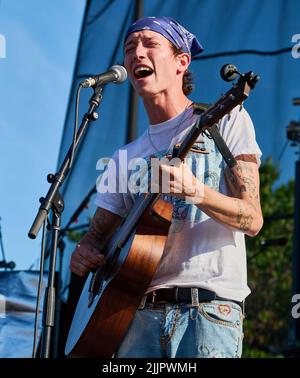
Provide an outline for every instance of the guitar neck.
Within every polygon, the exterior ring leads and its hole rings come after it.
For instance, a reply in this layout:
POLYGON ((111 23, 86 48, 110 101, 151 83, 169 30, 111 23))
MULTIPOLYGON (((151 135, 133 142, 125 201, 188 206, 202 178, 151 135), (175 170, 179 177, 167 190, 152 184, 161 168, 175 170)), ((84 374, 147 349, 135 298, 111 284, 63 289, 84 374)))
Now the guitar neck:
MULTIPOLYGON (((173 150, 173 157, 178 157, 183 160, 202 131, 212 126, 235 107, 243 102, 248 97, 250 90, 255 85, 254 78, 251 71, 241 77, 238 82, 217 101, 201 114, 197 108, 195 109, 194 113, 199 115, 197 121, 183 141, 180 145, 176 145, 173 150)), ((135 202, 132 209, 120 229, 117 237, 114 243, 114 247, 122 248, 124 244, 149 206, 151 206, 157 198, 159 194, 150 192, 146 194, 142 193, 135 202)))
POLYGON ((183 160, 193 145, 196 141, 200 134, 202 132, 211 127, 238 105, 242 103, 245 99, 247 99, 250 91, 250 87, 245 79, 241 79, 241 81, 232 88, 215 103, 206 110, 200 113, 196 107, 193 113, 198 114, 198 118, 195 124, 190 131, 186 136, 183 141, 180 145, 176 145, 173 150, 173 157, 177 157, 183 160))
MULTIPOLYGON (((160 193, 143 193, 139 195, 126 219, 122 225, 119 232, 116 237, 117 241, 117 247, 122 248, 125 243, 132 232, 148 207, 156 200, 160 193)), ((116 246, 112 246, 112 250, 116 248, 116 246)))

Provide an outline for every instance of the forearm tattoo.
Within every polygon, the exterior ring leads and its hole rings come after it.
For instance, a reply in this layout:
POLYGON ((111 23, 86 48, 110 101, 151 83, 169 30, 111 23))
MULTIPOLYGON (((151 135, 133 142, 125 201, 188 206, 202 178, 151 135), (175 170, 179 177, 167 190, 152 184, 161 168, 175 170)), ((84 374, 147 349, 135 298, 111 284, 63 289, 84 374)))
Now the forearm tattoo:
POLYGON ((257 187, 255 182, 254 171, 254 167, 251 166, 243 161, 238 160, 236 165, 233 170, 226 169, 226 175, 229 181, 233 194, 240 196, 243 193, 247 193, 250 199, 257 199, 257 187))
POLYGON ((109 233, 109 229, 110 223, 108 218, 109 218, 102 209, 98 209, 96 212, 90 225, 89 231, 91 235, 97 244, 98 247, 103 245, 106 241, 109 233))
POLYGON ((250 212, 245 212, 245 210, 241 201, 242 200, 236 199, 235 200, 237 207, 237 215, 236 220, 238 224, 238 228, 242 231, 246 232, 250 229, 254 219, 250 212))
POLYGON ((241 180, 245 183, 240 186, 240 193, 244 192, 248 192, 249 196, 250 199, 255 198, 256 188, 256 187, 255 183, 253 179, 249 177, 242 177, 241 180))

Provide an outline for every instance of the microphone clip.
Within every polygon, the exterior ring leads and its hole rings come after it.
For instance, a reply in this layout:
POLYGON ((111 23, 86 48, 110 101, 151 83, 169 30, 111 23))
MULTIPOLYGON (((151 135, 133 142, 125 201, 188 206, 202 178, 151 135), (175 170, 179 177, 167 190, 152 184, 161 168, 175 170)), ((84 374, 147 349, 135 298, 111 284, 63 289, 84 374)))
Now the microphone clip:
POLYGON ((260 78, 260 76, 255 74, 251 71, 247 73, 243 74, 239 71, 235 65, 231 64, 226 64, 224 65, 223 65, 220 71, 220 75, 223 80, 227 82, 233 81, 234 80, 239 76, 240 76, 240 80, 244 80, 244 82, 247 82, 250 88, 253 89, 260 78))

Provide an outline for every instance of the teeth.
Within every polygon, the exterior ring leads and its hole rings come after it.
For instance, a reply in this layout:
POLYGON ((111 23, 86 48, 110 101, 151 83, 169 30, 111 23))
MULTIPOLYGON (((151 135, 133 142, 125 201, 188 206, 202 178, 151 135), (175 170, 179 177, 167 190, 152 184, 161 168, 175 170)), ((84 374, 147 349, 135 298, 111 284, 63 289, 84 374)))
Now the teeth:
POLYGON ((152 72, 152 70, 150 68, 146 67, 137 67, 135 70, 135 72, 136 74, 141 71, 147 71, 152 72))

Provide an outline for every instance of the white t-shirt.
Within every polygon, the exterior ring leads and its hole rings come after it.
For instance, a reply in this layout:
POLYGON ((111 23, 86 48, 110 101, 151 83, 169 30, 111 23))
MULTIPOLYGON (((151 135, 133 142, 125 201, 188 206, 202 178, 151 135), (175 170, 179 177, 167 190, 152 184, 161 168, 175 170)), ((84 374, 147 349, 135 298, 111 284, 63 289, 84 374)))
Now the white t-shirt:
MULTIPOLYGON (((173 217, 164 251, 158 268, 148 291, 170 287, 199 287, 214 291, 220 296, 234 300, 242 301, 250 292, 247 282, 246 257, 244 234, 239 231, 235 231, 217 222, 200 210, 197 206, 187 203, 180 199, 170 196, 165 199, 172 201, 174 208, 173 217)), ((136 196, 125 189, 128 178, 132 172, 127 168, 123 161, 126 156, 128 161, 135 158, 142 158, 149 162, 151 157, 156 156, 160 157, 172 152, 173 145, 181 142, 196 120, 193 109, 189 108, 174 118, 160 124, 150 125, 143 135, 133 142, 125 146, 114 154, 113 159, 116 164, 114 168, 110 170, 110 165, 99 181, 100 185, 111 180, 112 183, 117 177, 117 183, 114 187, 118 193, 98 193, 95 202, 97 206, 108 210, 123 217, 127 215, 133 204, 136 196)), ((187 161, 195 176, 201 179, 208 186, 226 195, 227 189, 223 171, 226 166, 222 156, 211 139, 206 136, 200 136, 195 144, 210 152, 206 154, 189 151, 187 161)), ((261 152, 256 142, 253 124, 246 110, 236 107, 231 113, 230 119, 227 115, 219 121, 219 130, 231 152, 235 156, 242 154, 255 154, 261 157, 261 152)))

